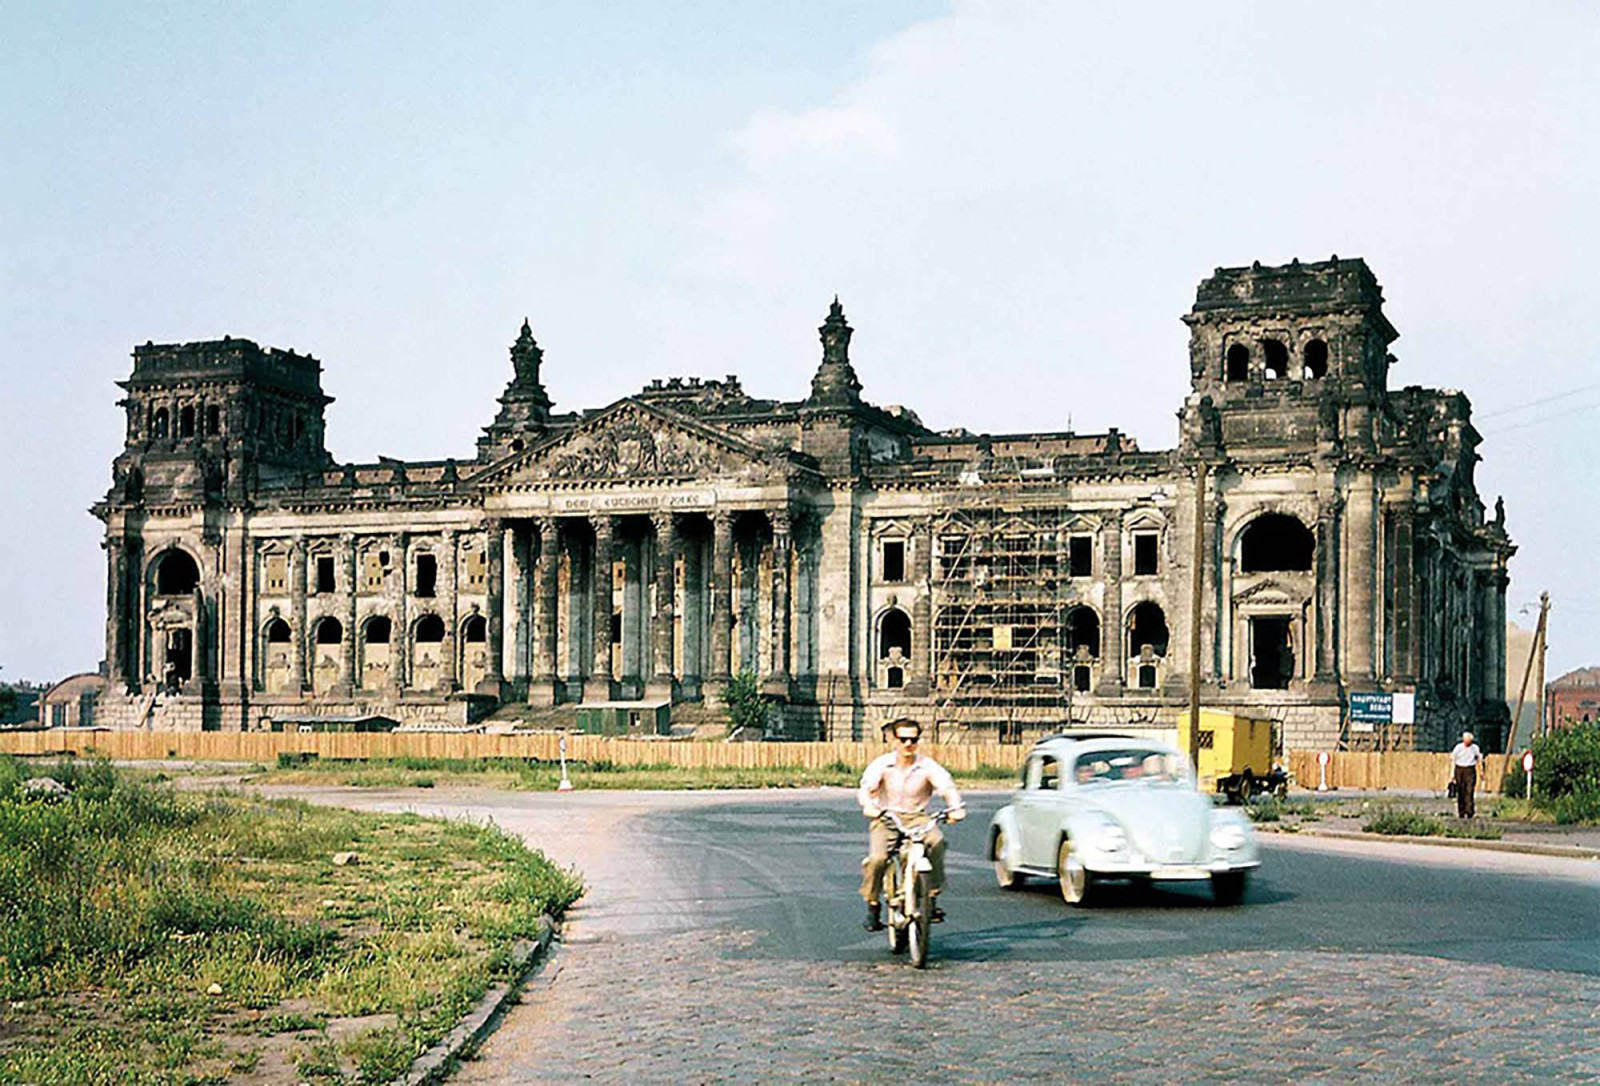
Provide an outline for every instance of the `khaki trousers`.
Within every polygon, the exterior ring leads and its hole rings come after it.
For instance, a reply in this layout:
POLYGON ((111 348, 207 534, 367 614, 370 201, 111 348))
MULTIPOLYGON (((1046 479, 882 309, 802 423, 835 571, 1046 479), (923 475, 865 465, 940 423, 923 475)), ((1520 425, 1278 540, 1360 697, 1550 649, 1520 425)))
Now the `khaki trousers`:
MULTIPOLYGON (((884 823, 875 821, 871 825, 869 832, 869 854, 862 862, 863 874, 860 895, 870 904, 879 902, 883 875, 887 865, 891 836, 895 831, 884 823)), ((929 885, 931 893, 940 893, 944 884, 944 861, 946 844, 938 827, 923 838, 931 865, 929 885)), ((928 815, 900 817, 907 826, 928 822, 928 815)))

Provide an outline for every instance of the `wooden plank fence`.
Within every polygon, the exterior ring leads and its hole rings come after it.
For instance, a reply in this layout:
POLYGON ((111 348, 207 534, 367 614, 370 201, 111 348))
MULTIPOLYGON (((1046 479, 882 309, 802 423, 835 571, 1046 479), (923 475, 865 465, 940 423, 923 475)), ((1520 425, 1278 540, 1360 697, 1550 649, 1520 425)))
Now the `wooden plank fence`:
MULTIPOLYGON (((306 752, 330 759, 433 758, 437 759, 528 758, 554 762, 559 756, 559 735, 545 733, 502 735, 418 732, 375 733, 163 732, 56 729, 0 733, 0 753, 36 755, 64 752, 95 753, 118 760, 181 760, 274 763, 280 752, 306 752)), ((619 739, 586 735, 568 735, 568 758, 581 762, 608 760, 615 765, 667 765, 690 768, 825 768, 837 762, 856 769, 886 750, 882 744, 849 742, 741 743, 619 739)), ((1329 787, 1348 789, 1421 789, 1443 791, 1451 776, 1449 756, 1443 753, 1401 752, 1334 752, 1328 770, 1329 787)), ((1015 770, 1029 747, 1025 745, 973 744, 929 744, 924 750, 950 770, 971 771, 988 766, 1015 770)), ((1319 781, 1315 751, 1290 751, 1287 761, 1300 787, 1314 789, 1319 781)), ((1490 755, 1481 770, 1480 788, 1498 792, 1505 758, 1490 755)))

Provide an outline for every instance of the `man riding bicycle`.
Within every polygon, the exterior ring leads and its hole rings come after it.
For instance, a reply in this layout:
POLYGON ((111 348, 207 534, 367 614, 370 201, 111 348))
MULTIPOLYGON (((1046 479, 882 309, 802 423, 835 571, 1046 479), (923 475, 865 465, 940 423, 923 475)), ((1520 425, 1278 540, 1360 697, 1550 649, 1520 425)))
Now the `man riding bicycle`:
MULTIPOLYGON (((870 762, 861 778, 858 799, 864 816, 870 821, 869 854, 863 862, 863 877, 860 892, 867 905, 866 930, 883 931, 880 895, 884 871, 888 863, 891 829, 880 820, 885 811, 893 811, 908 825, 929 820, 925 805, 936 792, 949 808, 948 820, 953 823, 965 818, 964 803, 949 773, 934 760, 919 754, 921 726, 915 719, 903 718, 884 725, 886 735, 892 734, 894 749, 870 762)), ((932 899, 930 920, 937 922, 945 918, 936 900, 943 887, 945 842, 936 827, 925 839, 931 864, 929 883, 932 899)))

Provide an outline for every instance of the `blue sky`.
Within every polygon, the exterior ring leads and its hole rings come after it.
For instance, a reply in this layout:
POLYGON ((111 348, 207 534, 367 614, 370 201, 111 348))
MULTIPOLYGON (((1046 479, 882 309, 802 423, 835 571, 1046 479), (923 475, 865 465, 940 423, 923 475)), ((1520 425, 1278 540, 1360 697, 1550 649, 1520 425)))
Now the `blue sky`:
POLYGON ((313 353, 325 362, 332 452, 339 458, 467 456, 510 370, 505 351, 526 314, 546 351, 546 381, 560 408, 603 405, 659 376, 739 374, 756 395, 800 397, 817 357, 815 328, 837 290, 857 330, 853 353, 869 398, 912 405, 930 425, 994 431, 1121 426, 1147 447, 1170 446, 1188 373, 1181 314, 1215 265, 1363 255, 1383 281, 1399 339, 1394 381, 1462 388, 1477 406, 1487 440, 1478 480, 1488 502, 1503 492, 1516 539, 1511 610, 1552 591, 1551 673, 1600 660, 1600 594, 1592 555, 1600 519, 1600 372, 1590 324, 1599 307, 1600 9, 1586 4, 1198 5, 853 3, 794 4, 152 5, 21 4, 0 10, 0 326, 1 402, 0 675, 45 679, 94 666, 103 651, 103 575, 97 523, 83 510, 104 491, 122 430, 115 389, 133 344, 234 335, 313 353))

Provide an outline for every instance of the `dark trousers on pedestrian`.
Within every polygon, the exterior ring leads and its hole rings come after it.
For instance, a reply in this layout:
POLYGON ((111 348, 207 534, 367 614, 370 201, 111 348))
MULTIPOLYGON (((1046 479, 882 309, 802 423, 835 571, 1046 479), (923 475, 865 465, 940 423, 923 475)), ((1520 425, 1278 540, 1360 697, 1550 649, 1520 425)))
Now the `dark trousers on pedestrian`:
POLYGON ((1454 775, 1459 818, 1471 818, 1475 816, 1475 791, 1477 775, 1476 766, 1454 766, 1454 775))

